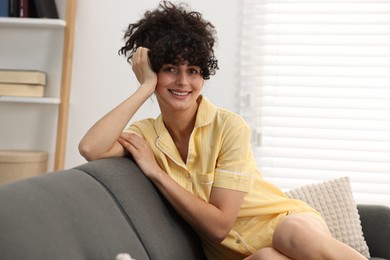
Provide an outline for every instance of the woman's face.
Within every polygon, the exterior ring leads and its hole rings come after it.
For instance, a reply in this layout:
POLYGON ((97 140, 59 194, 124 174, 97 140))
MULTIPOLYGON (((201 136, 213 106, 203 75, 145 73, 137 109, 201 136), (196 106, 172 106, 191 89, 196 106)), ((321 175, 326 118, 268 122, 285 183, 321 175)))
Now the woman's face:
POLYGON ((158 82, 155 91, 161 110, 165 110, 174 112, 175 111, 193 109, 196 111, 197 107, 197 103, 196 101, 200 94, 204 83, 204 79, 200 73, 200 67, 185 63, 177 65, 169 64, 164 64, 158 73, 158 82))

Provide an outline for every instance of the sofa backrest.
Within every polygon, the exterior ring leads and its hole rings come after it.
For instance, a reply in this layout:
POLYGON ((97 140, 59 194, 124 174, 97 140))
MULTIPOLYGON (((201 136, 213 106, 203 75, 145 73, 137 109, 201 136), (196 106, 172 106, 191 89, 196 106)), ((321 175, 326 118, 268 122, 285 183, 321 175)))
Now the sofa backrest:
MULTIPOLYGON (((126 217, 129 224, 137 234, 150 259, 157 260, 175 259, 196 260, 206 259, 203 252, 199 239, 195 232, 183 221, 171 207, 167 201, 160 195, 153 185, 144 175, 132 160, 125 158, 112 158, 95 161, 76 168, 83 171, 95 178, 111 195, 121 209, 126 217)), ((139 260, 131 250, 128 253, 135 259, 139 260)))
POLYGON ((115 255, 131 249, 140 259, 149 259, 148 254, 136 234, 129 226, 127 220, 105 189, 90 176, 79 170, 69 170, 64 172, 52 173, 0 186, 0 259, 5 260, 25 259, 36 260, 54 259, 58 260, 115 259, 115 255))
POLYGON ((168 203, 163 199, 150 182, 140 171, 133 161, 125 158, 111 158, 87 163, 76 168, 59 172, 47 174, 0 186, 0 259, 5 260, 17 259, 40 260, 50 259, 63 260, 107 260, 114 259, 118 253, 127 253, 137 260, 151 259, 156 260, 177 259, 194 260, 205 259, 198 237, 184 221, 173 211, 168 203))

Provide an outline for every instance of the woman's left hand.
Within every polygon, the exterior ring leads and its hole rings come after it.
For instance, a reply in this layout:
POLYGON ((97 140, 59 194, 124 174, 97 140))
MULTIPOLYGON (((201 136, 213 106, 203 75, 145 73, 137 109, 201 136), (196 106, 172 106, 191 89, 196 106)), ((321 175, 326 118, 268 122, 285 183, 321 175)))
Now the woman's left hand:
POLYGON ((144 139, 140 136, 134 133, 123 133, 119 136, 118 141, 133 157, 137 164, 141 169, 144 174, 149 178, 153 177, 153 173, 154 174, 162 170, 157 163, 152 150, 149 143, 144 139))
POLYGON ((140 136, 134 133, 122 133, 118 139, 118 141, 133 157, 137 164, 145 175, 150 179, 181 216, 196 230, 212 241, 217 244, 221 243, 226 237, 231 229, 238 214, 246 192, 216 187, 212 190, 209 202, 200 199, 186 190, 161 169, 156 160, 150 144, 140 136))

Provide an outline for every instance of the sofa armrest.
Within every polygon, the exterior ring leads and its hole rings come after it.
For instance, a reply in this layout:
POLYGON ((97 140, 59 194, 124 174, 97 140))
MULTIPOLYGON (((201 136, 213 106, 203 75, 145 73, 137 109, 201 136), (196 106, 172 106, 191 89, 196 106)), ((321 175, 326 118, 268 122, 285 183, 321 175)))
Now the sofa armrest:
POLYGON ((358 210, 360 217, 363 231, 365 239, 368 245, 371 257, 382 257, 380 258, 390 259, 390 207, 385 206, 381 205, 362 205, 358 205, 358 210))

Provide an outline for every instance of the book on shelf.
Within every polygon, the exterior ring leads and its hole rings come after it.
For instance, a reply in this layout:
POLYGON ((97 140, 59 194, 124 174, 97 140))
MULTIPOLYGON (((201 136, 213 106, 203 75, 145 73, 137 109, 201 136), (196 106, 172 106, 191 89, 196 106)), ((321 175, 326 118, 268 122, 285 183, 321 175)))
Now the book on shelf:
POLYGON ((40 85, 34 84, 36 85, 28 84, 18 84, 0 83, 0 96, 8 96, 29 97, 43 97, 44 95, 44 85, 40 85))
POLYGON ((36 70, 20 70, 4 69, 0 69, 0 83, 22 84, 29 84, 46 85, 46 79, 47 77, 45 72, 44 71, 36 70))
POLYGON ((0 0, 0 17, 28 17, 28 11, 29 7, 28 2, 31 0, 0 0))
POLYGON ((46 18, 57 19, 59 18, 58 11, 56 5, 55 0, 0 0, 0 17, 18 17, 41 18, 46 18))
POLYGON ((58 19, 59 17, 56 5, 55 0, 33 0, 35 7, 37 17, 42 18, 47 18, 58 19))
POLYGON ((9 15, 9 1, 11 0, 0 0, 0 17, 8 17, 9 15))
POLYGON ((46 84, 46 74, 44 71, 36 70, 22 70, 4 69, 0 69, 0 96, 8 96, 31 97, 44 97, 44 88, 46 84))
POLYGON ((18 17, 22 17, 27 18, 25 17, 30 17, 29 10, 29 0, 18 0, 18 17))
POLYGON ((18 7, 18 0, 9 0, 9 11, 8 16, 11 17, 18 17, 19 14, 18 9, 19 5, 18 7))

